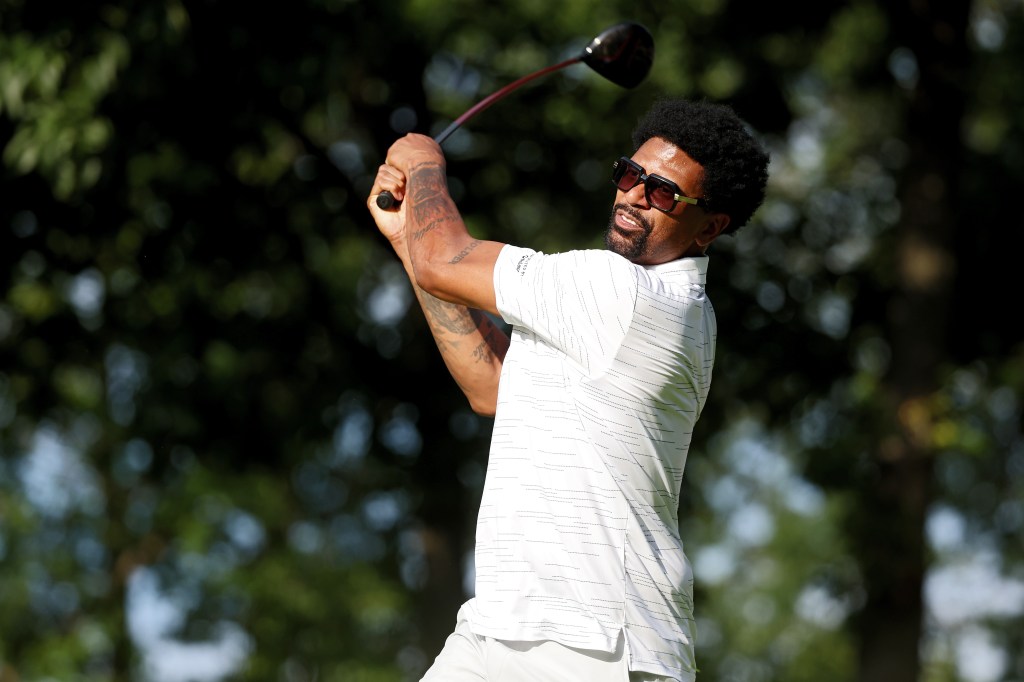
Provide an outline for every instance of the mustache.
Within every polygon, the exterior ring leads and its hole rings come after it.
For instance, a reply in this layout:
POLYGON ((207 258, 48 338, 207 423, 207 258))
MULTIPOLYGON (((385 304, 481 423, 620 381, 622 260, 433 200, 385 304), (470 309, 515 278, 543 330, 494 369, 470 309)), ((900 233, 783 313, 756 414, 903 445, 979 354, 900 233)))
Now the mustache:
POLYGON ((613 206, 613 219, 615 214, 621 211, 629 216, 638 224, 642 227, 645 233, 649 235, 653 231, 653 226, 646 216, 637 209, 630 205, 625 203, 618 203, 613 206))

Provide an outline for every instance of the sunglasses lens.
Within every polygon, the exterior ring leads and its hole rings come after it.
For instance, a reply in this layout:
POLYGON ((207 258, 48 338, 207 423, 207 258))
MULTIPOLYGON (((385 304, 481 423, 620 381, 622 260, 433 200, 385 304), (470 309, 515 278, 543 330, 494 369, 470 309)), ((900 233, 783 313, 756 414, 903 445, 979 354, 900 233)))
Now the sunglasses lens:
POLYGON ((641 172, 637 166, 627 159, 624 158, 619 160, 613 171, 613 180, 620 191, 628 191, 638 184, 641 172))
POLYGON ((646 192, 648 201, 654 207, 660 210, 667 211, 671 211, 675 203, 675 197, 676 191, 674 187, 658 178, 648 177, 646 183, 646 192))

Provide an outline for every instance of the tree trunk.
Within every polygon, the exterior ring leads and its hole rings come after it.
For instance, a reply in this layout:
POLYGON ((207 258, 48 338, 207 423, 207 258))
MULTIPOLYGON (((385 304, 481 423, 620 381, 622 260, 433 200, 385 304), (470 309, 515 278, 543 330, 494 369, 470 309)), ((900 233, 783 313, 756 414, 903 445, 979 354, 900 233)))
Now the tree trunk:
POLYGON ((925 521, 932 494, 933 461, 932 418, 928 399, 938 386, 938 372, 947 352, 947 318, 956 263, 952 244, 956 225, 957 177, 961 167, 961 135, 968 54, 966 39, 969 5, 966 1, 905 0, 887 6, 895 44, 911 51, 918 65, 917 82, 908 88, 906 131, 909 155, 900 192, 902 215, 897 235, 895 287, 887 317, 893 364, 886 382, 894 426, 877 444, 873 469, 861 492, 857 513, 862 519, 855 534, 867 591, 865 606, 859 616, 860 661, 859 680, 866 682, 912 682, 919 679, 923 610, 923 582, 927 570, 925 521))

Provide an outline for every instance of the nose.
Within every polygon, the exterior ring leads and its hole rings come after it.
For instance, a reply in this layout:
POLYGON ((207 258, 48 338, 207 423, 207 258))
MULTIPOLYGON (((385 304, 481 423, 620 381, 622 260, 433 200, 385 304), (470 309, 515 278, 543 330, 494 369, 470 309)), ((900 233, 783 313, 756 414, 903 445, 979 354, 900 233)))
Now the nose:
POLYGON ((645 184, 644 182, 640 182, 628 191, 624 193, 624 198, 629 204, 633 205, 649 207, 649 204, 646 197, 645 184))

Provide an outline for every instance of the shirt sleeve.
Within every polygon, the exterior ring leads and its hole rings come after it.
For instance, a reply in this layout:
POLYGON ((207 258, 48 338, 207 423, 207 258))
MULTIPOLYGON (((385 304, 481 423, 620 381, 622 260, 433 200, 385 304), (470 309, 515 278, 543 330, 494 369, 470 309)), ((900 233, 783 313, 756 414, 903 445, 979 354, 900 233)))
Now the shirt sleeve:
POLYGON ((498 311, 507 323, 530 332, 548 344, 560 350, 580 365, 587 374, 593 375, 606 369, 616 354, 629 328, 635 307, 638 287, 636 267, 624 258, 608 251, 584 250, 549 255, 521 247, 506 245, 500 253, 494 269, 494 284, 498 311))

